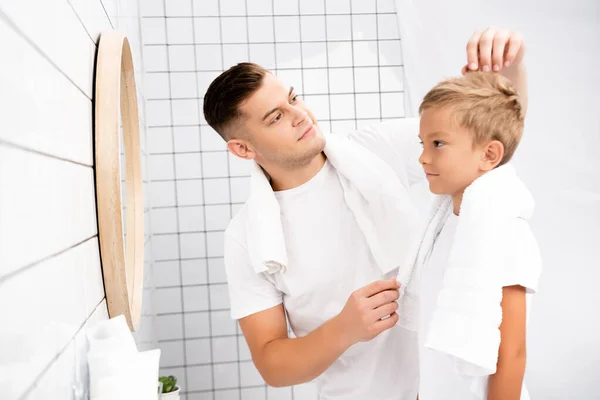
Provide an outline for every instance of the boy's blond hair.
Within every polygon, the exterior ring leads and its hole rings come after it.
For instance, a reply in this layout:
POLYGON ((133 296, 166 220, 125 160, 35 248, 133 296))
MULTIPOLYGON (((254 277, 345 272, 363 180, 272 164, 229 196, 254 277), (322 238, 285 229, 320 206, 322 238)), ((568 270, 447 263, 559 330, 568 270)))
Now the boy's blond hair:
POLYGON ((504 155, 499 165, 507 163, 512 157, 521 139, 524 126, 524 115, 523 107, 518 94, 508 79, 496 73, 472 72, 463 77, 448 79, 438 84, 425 95, 418 112, 422 114, 426 109, 450 107, 453 111, 453 115, 460 126, 471 130, 474 134, 474 144, 482 144, 496 139, 504 145, 504 155))

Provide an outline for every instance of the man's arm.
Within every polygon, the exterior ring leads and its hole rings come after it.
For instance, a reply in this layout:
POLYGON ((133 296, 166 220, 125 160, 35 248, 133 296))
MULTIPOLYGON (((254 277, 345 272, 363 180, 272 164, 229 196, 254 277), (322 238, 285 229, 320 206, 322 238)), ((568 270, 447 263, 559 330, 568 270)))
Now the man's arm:
POLYGON ((289 386, 307 382, 321 375, 344 351, 357 342, 370 340, 396 324, 398 317, 395 312, 398 306, 395 300, 398 299, 398 285, 395 279, 375 282, 356 291, 352 294, 340 314, 306 336, 299 338, 289 338, 283 305, 276 306, 240 319, 239 323, 250 349, 254 363, 267 384, 274 387, 289 386))
POLYGON ((503 287, 502 314, 502 322, 500 327, 501 337, 501 343, 499 349, 499 355, 496 373, 489 377, 488 392, 487 400, 520 400, 526 361, 526 289, 522 286, 503 287))

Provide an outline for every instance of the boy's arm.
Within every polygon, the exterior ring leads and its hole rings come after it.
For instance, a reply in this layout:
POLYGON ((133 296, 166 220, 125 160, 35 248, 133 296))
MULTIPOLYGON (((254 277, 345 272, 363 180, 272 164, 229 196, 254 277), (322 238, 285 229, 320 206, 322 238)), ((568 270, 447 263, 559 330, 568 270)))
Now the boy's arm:
POLYGON ((501 337, 501 343, 499 349, 499 355, 496 373, 489 377, 488 392, 487 400, 519 400, 520 398, 526 362, 526 289, 522 286, 516 285, 503 288, 502 311, 502 322, 500 327, 501 337))

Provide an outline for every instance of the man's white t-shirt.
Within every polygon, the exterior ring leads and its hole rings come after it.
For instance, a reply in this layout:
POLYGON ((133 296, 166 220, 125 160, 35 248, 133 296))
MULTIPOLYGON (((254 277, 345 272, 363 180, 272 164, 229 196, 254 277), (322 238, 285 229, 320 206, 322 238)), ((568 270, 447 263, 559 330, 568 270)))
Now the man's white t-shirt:
MULTIPOLYGON (((484 377, 473 378, 458 374, 455 369, 453 361, 448 355, 425 348, 424 343, 436 307, 438 295, 443 286, 444 272, 447 266, 458 222, 460 217, 450 214, 435 242, 431 255, 421 274, 420 281, 420 308, 418 342, 419 346, 419 367, 420 371, 419 400, 483 400, 471 391, 471 387, 475 379, 488 379, 484 377)), ((517 271, 504 271, 504 286, 521 285, 527 288, 536 288, 539 275, 537 271, 522 268, 517 271)), ((524 384, 520 400, 529 400, 529 395, 524 384)), ((527 294, 527 311, 529 312, 531 294, 527 294)), ((480 382, 475 385, 480 387, 480 382)), ((523 229, 527 228, 523 224, 523 229)))

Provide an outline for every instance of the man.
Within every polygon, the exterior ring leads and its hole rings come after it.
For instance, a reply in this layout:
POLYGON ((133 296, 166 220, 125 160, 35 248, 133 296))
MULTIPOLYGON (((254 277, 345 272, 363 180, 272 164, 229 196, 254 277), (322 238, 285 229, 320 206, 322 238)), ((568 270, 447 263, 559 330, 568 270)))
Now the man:
MULTIPOLYGON (((416 212, 409 202, 411 186, 424 178, 419 166, 418 119, 376 125, 342 137, 352 144, 341 143, 333 136, 324 137, 313 115, 294 90, 256 64, 242 63, 229 69, 212 82, 204 98, 204 114, 207 122, 226 140, 229 151, 239 157, 257 162, 251 181, 250 199, 231 222, 225 234, 225 258, 233 318, 238 320, 257 368, 268 385, 288 386, 307 382, 316 378, 320 399, 338 399, 415 400, 418 388, 418 363, 416 335, 396 325, 399 290, 395 277, 415 225, 411 219, 416 212), (399 232, 390 240, 396 240, 397 246, 385 242, 391 238, 381 232, 399 232), (386 197, 397 201, 402 209, 394 210, 394 202, 384 202, 386 197), (295 337, 289 337, 286 318, 289 322, 295 337)), ((476 32, 467 45, 467 66, 462 70, 493 70, 507 75, 525 96, 525 76, 522 61, 524 51, 519 33, 490 28, 484 32, 476 32)))

